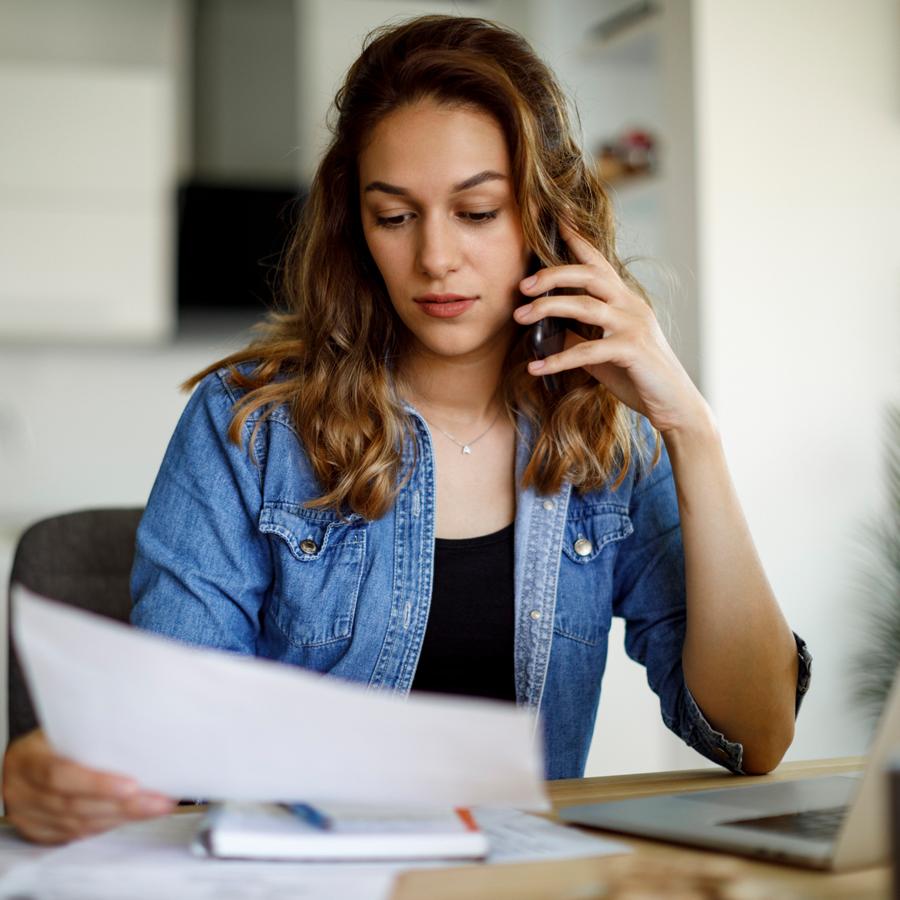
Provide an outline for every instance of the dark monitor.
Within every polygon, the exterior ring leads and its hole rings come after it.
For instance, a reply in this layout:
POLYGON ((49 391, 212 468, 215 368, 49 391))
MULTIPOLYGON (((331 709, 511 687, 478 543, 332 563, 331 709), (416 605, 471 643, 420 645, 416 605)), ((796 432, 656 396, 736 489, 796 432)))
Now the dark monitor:
POLYGON ((193 182, 183 185, 178 192, 177 301, 180 320, 201 313, 220 314, 262 315, 275 304, 280 263, 303 204, 304 193, 294 186, 273 187, 206 184, 193 182))

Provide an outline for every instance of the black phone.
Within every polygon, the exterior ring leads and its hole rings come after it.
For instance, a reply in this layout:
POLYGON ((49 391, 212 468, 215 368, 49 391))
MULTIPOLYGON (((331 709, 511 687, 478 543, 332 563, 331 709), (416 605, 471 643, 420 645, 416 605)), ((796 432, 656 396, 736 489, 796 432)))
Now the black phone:
MULTIPOLYGON (((571 319, 554 317, 547 317, 531 325, 530 343, 534 359, 543 359, 564 349, 566 329, 575 325, 571 319)), ((557 257, 564 258, 565 246, 559 234, 558 226, 554 220, 549 229, 548 236, 557 257)), ((560 393, 562 386, 562 379, 557 375, 549 374, 542 377, 545 385, 551 393, 560 393)), ((530 275, 550 264, 541 261, 535 253, 535 262, 528 274, 530 275)), ((549 296, 549 292, 539 296, 549 296)))

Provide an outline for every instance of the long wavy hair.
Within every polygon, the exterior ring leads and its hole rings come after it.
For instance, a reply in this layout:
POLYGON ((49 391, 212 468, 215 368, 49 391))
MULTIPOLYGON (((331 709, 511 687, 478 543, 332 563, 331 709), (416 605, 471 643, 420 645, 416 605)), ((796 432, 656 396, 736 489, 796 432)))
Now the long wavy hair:
MULTIPOLYGON (((329 124, 333 136, 313 179, 305 206, 284 258, 280 284, 283 310, 270 313, 246 348, 211 365, 184 383, 187 390, 220 367, 230 367, 230 381, 241 391, 228 434, 239 445, 247 417, 259 410, 256 428, 276 406, 286 405, 323 492, 306 505, 378 518, 388 512, 410 471, 403 471, 402 447, 405 436, 416 446, 414 426, 403 406, 393 375, 407 337, 364 239, 359 207, 358 156, 376 124, 397 109, 427 99, 453 107, 476 108, 493 116, 505 134, 512 166, 512 178, 526 240, 539 259, 553 265, 569 262, 548 239, 552 223, 562 218, 603 253, 630 288, 650 301, 615 253, 613 208, 591 162, 586 160, 569 118, 566 100, 550 70, 519 34, 489 20, 432 14, 373 30, 337 93, 329 124)), ((636 453, 643 456, 630 411, 583 369, 557 374, 564 390, 554 396, 526 369, 530 356, 527 327, 519 326, 506 358, 499 393, 512 423, 519 412, 530 423, 534 445, 522 480, 542 493, 555 492, 566 479, 582 492, 620 482, 636 453)), ((583 335, 600 338, 600 329, 588 328, 583 335)))

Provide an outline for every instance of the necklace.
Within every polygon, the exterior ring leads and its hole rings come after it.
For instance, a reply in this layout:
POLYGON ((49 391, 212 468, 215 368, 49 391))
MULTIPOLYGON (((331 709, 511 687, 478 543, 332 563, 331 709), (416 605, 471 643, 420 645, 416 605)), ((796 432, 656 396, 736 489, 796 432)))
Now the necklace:
POLYGON ((499 417, 500 409, 498 408, 496 415, 487 429, 471 441, 465 443, 460 441, 451 434, 439 426, 433 423, 422 415, 426 422, 439 430, 452 441, 461 448, 461 454, 468 455, 472 454, 471 446, 487 434, 493 427, 499 417))

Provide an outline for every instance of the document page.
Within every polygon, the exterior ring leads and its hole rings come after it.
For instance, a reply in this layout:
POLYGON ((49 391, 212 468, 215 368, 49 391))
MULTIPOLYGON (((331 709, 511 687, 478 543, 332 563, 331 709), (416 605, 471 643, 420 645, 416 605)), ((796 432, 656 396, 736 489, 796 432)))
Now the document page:
MULTIPOLYGON (((387 900, 397 873, 413 868, 444 868, 454 864, 445 860, 379 863, 311 863, 222 860, 197 857, 190 852, 190 844, 203 819, 202 813, 179 813, 165 817, 126 825, 108 833, 78 841, 57 850, 43 850, 41 858, 17 866, 0 879, 0 900, 20 900, 24 897, 59 900, 158 900, 164 898, 191 900, 301 900, 308 897, 317 900, 387 900)), ((515 810, 475 810, 476 819, 487 834, 492 849, 486 863, 508 864, 629 853, 627 846, 515 810)), ((21 842, 23 850, 34 849, 21 842)))
POLYGON ((41 598, 16 585, 12 593, 13 634, 39 719, 56 751, 90 767, 130 775, 145 787, 177 798, 361 803, 420 806, 482 806, 542 810, 550 808, 543 785, 543 765, 533 715, 498 701, 419 695, 403 697, 274 662, 184 644, 41 598))
POLYGON ((184 900, 297 900, 388 900, 396 872, 387 867, 345 866, 206 860, 191 856, 188 847, 202 814, 188 813, 130 824, 99 836, 85 839, 46 853, 40 860, 27 862, 9 871, 0 881, 0 900, 124 900, 162 900, 169 897, 184 900))
POLYGON ((557 823, 545 818, 509 809, 484 809, 475 811, 476 821, 489 837, 490 851, 487 862, 493 864, 543 861, 624 854, 632 852, 627 845, 597 834, 591 834, 557 823))

